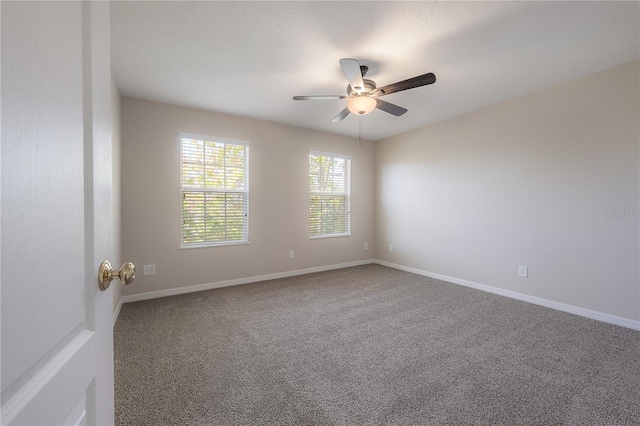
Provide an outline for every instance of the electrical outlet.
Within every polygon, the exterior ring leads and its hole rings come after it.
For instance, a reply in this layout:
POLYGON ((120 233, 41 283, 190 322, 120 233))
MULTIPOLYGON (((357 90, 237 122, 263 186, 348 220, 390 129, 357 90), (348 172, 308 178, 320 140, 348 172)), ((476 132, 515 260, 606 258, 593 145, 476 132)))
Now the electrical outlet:
POLYGON ((527 278, 528 276, 528 267, 526 266, 519 266, 518 275, 521 277, 527 278))
POLYGON ((155 275, 156 273, 156 266, 155 264, 151 264, 149 265, 143 265, 143 275, 155 275))
POLYGON ((364 243, 364 250, 368 250, 368 243, 364 243))
POLYGON ((294 250, 289 250, 289 259, 293 259, 294 257, 294 250))
POLYGON ((393 245, 391 244, 389 244, 389 252, 392 252, 393 250, 393 245))

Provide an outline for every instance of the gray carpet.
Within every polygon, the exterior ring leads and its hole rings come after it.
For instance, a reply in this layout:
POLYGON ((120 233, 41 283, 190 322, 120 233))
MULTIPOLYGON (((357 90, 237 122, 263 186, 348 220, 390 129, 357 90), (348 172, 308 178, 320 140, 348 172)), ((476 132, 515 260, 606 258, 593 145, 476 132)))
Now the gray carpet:
POLYGON ((475 424, 534 425, 640 424, 640 336, 639 332, 377 265, 369 265, 133 303, 124 304, 115 328, 116 422, 120 425, 206 424, 211 425, 242 424, 366 425, 379 424, 475 424))

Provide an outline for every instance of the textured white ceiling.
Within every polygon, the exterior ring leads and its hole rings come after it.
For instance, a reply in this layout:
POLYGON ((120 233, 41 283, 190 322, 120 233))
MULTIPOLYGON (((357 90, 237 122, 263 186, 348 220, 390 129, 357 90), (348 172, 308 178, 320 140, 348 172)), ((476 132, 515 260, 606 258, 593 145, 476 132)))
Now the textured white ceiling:
POLYGON ((346 101, 293 101, 293 95, 345 94, 347 82, 338 63, 340 58, 354 58, 370 68, 367 76, 381 86, 429 72, 438 76, 435 84, 385 96, 385 100, 406 108, 410 111, 399 118, 377 110, 362 118, 363 139, 378 140, 635 60, 640 59, 640 2, 631 2, 190 2, 112 1, 112 67, 121 95, 267 120, 299 127, 352 136, 358 136, 358 117, 351 115, 341 122, 332 124, 331 119, 345 107, 346 101))

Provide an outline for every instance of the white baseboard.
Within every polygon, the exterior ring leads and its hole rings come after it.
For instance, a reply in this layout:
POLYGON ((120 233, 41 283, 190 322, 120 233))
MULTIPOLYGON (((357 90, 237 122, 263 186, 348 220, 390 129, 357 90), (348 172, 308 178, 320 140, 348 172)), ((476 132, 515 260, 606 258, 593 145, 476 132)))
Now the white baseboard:
POLYGON ((287 271, 283 272, 216 282, 169 289, 122 296, 121 301, 114 315, 114 324, 122 303, 126 303, 163 297, 189 293, 225 287, 257 282, 306 274, 369 264, 376 263, 376 259, 367 259, 365 260, 357 261, 311 268, 287 271))
POLYGON ((480 290, 550 308, 604 322, 640 331, 640 322, 630 319, 604 313, 533 296, 478 283, 435 273, 380 260, 375 260, 377 264, 444 281, 469 287, 480 290))
POLYGON ((226 287, 313 273, 374 263, 420 275, 429 277, 507 297, 604 322, 640 331, 640 321, 634 320, 562 303, 474 282, 401 265, 377 259, 368 259, 359 261, 295 270, 257 276, 235 279, 190 286, 122 296, 113 316, 113 324, 115 325, 123 303, 139 301, 226 287))
POLYGON ((113 325, 115 326, 117 320, 123 304, 123 300, 122 297, 121 297, 115 310, 113 316, 113 325))

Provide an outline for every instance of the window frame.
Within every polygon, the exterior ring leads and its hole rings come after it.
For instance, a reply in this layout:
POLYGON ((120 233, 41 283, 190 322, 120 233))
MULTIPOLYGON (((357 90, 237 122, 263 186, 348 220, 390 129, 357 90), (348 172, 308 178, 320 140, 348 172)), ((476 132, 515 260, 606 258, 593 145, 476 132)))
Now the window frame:
POLYGON ((179 193, 180 200, 179 205, 179 212, 180 228, 179 226, 180 249, 191 249, 249 244, 250 205, 249 200, 250 191, 249 188, 249 142, 240 140, 183 132, 179 132, 178 141, 180 150, 179 193), (208 241, 196 243, 185 243, 183 238, 184 228, 183 205, 184 192, 200 192, 241 193, 245 194, 244 203, 244 218, 243 227, 246 231, 243 235, 244 238, 240 240, 208 241), (229 191, 218 188, 210 187, 185 187, 183 180, 184 163, 183 146, 183 139, 198 140, 205 142, 212 142, 233 145, 241 145, 245 147, 244 158, 244 191, 238 190, 229 191))
POLYGON ((320 151, 310 150, 307 159, 307 164, 308 180, 307 184, 308 196, 308 213, 307 217, 308 221, 308 230, 310 239, 319 239, 345 237, 351 236, 351 164, 352 156, 344 154, 340 154, 320 151), (347 166, 345 180, 345 191, 346 207, 345 222, 346 232, 314 235, 311 234, 311 200, 314 194, 322 194, 320 193, 312 193, 311 182, 310 178, 311 174, 311 155, 343 159, 347 161, 347 166))

